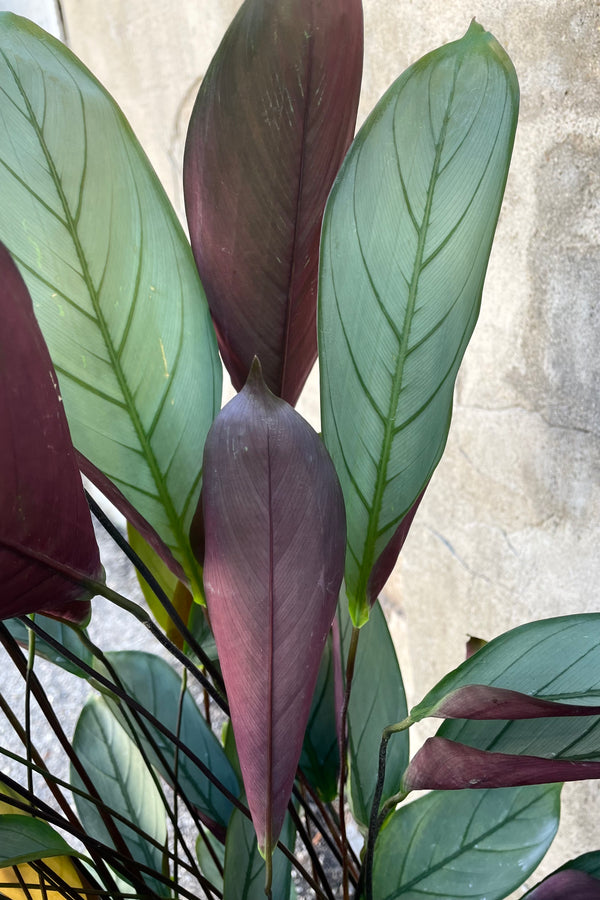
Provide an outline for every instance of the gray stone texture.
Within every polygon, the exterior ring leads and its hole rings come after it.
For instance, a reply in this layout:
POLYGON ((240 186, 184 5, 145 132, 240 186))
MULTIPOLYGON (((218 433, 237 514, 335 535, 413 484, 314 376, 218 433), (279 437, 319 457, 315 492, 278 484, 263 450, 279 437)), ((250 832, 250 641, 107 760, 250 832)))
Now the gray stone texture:
MULTIPOLYGON (((446 671, 462 661, 468 634, 487 639, 533 618, 597 610, 600 578, 600 307, 600 7, 595 0, 451 0, 364 0, 366 39, 362 119, 391 81, 422 54, 463 34, 473 15, 498 38, 512 57, 521 82, 522 106, 511 172, 488 274, 480 319, 458 380, 454 418, 446 454, 431 484, 385 598, 411 702, 416 700, 446 671)), ((62 0, 69 43, 119 101, 181 214, 180 168, 186 124, 197 87, 222 34, 238 6, 237 0, 62 0)), ((595 783, 567 786, 560 835, 542 869, 545 873, 569 857, 600 846, 597 824, 600 812, 599 787, 595 783)), ((318 405, 315 375, 300 408, 316 422, 318 405)), ((44 3, 15 3, 2 4, 13 9, 31 6, 35 19, 44 3)))

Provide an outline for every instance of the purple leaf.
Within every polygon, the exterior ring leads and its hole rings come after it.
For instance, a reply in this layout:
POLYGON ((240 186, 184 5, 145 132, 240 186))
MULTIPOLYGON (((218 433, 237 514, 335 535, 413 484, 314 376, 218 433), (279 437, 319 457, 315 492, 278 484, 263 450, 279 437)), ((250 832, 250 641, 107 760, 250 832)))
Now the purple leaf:
POLYGON ((583 871, 571 870, 562 870, 551 875, 526 895, 527 900, 570 900, 600 900, 600 881, 583 871))
POLYGON ((418 496, 413 505, 406 514, 398 526, 392 537, 379 556, 372 569, 367 583, 367 597, 372 607, 386 583, 395 565, 410 530, 417 511, 426 490, 426 486, 418 496))
POLYGON ((317 271, 321 222, 326 199, 353 135, 360 89, 363 43, 361 0, 246 0, 227 32, 205 76, 190 121, 184 161, 184 191, 192 247, 211 310, 223 359, 237 390, 244 384, 255 354, 260 358, 266 383, 272 391, 294 405, 317 355, 316 320, 317 271))
POLYGON ((82 579, 99 580, 102 576, 102 567, 53 366, 34 314, 30 296, 18 270, 5 247, 0 243, 0 418, 0 470, 3 474, 0 499, 0 617, 5 618, 37 612, 80 623, 90 615, 89 590, 80 583, 82 579))
POLYGON ((268 860, 280 831, 295 776, 324 644, 332 622, 344 567, 345 545, 345 517, 342 495, 333 465, 318 435, 290 406, 267 390, 256 362, 243 391, 220 412, 209 433, 204 456, 205 585, 207 604, 229 700, 233 726, 248 802, 261 851, 268 860))
POLYGON ((600 761, 573 761, 565 759, 550 759, 539 757, 490 752, 481 750, 440 737, 429 738, 411 761, 403 777, 402 784, 404 791, 427 789, 448 790, 493 788, 552 783, 600 778, 600 761))
POLYGON ((466 643, 465 654, 465 658, 469 659, 477 652, 485 646, 488 642, 484 639, 480 638, 476 636, 470 635, 466 643))
POLYGON ((512 690, 478 684, 474 684, 461 687, 444 697, 440 704, 428 714, 434 717, 480 720, 492 720, 496 719, 507 720, 528 719, 548 717, 589 716, 600 716, 600 706, 565 704, 542 699, 512 690))

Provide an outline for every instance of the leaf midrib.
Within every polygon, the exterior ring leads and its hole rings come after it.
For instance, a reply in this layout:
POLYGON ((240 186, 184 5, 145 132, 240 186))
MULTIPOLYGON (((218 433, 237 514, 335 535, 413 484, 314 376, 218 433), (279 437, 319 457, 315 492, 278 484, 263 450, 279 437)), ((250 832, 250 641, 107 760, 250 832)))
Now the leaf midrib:
MULTIPOLYGON (((426 202, 422 220, 418 232, 417 246, 397 357, 398 365, 393 377, 387 416, 385 420, 383 445, 380 457, 381 465, 377 469, 373 499, 367 532, 364 544, 363 562, 360 569, 356 595, 360 604, 366 600, 368 581, 374 563, 375 549, 384 494, 387 481, 387 473, 395 431, 397 409, 403 384, 404 368, 407 356, 408 344, 414 313, 426 242, 431 211, 450 115, 460 63, 454 66, 453 79, 436 148, 436 152, 428 186, 426 202)), ((397 107, 401 94, 396 100, 397 107)))
POLYGON ((459 849, 445 857, 437 863, 431 866, 427 870, 416 876, 408 882, 402 885, 392 893, 387 895, 385 900, 395 900, 416 885, 445 867, 451 862, 470 852, 479 844, 503 829, 519 818, 525 812, 545 798, 545 794, 556 786, 551 784, 548 791, 541 797, 537 797, 525 805, 520 807, 501 821, 479 834, 472 840, 462 845, 459 849))
MULTIPOLYGON (((128 384, 102 312, 98 294, 94 286, 78 231, 76 220, 73 216, 51 153, 46 143, 44 136, 26 92, 17 73, 5 53, 1 51, 6 64, 12 75, 27 110, 29 121, 44 155, 53 182, 65 215, 65 226, 73 242, 83 279, 94 311, 96 323, 99 329, 121 392, 125 405, 153 480, 156 486, 158 496, 167 514, 168 520, 178 543, 178 547, 187 564, 186 568, 200 582, 196 564, 188 549, 187 543, 171 498, 165 486, 161 471, 139 416, 128 384)), ((82 97, 80 93, 83 115, 85 123, 85 111, 82 97)), ((79 191, 82 196, 83 182, 79 191)), ((84 141, 87 149, 87 134, 84 141)))

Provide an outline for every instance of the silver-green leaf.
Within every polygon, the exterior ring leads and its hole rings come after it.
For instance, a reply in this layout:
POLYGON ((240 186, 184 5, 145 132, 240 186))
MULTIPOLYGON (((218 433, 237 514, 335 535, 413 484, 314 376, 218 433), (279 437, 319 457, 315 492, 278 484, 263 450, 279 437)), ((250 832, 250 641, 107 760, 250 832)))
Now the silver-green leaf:
POLYGON ((2 12, 0 28, 0 235, 18 264, 33 298, 34 308, 57 372, 74 446, 109 478, 158 533, 194 581, 199 576, 187 536, 200 491, 202 453, 205 436, 220 403, 221 371, 206 302, 188 243, 166 196, 126 120, 110 96, 67 48, 25 19, 2 12))
POLYGON ((323 435, 342 484, 348 516, 348 547, 345 578, 352 618, 357 626, 367 620, 371 603, 392 569, 397 553, 384 553, 429 480, 445 446, 450 420, 454 380, 478 315, 483 283, 508 171, 517 119, 518 87, 513 65, 495 39, 474 22, 464 37, 429 54, 406 71, 382 98, 355 140, 334 185, 325 213, 321 248, 319 333, 323 435))

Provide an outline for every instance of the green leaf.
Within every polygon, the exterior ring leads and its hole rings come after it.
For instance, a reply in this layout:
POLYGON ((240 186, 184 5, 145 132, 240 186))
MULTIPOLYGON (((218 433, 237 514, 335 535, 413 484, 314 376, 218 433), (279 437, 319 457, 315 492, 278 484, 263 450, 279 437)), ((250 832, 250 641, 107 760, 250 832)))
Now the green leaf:
MULTIPOLYGON (((491 641, 476 654, 447 676, 410 712, 415 721, 425 715, 452 691, 469 684, 484 684, 522 692, 544 700, 597 706, 600 696, 600 614, 583 614, 537 621, 516 628, 491 641)), ((444 722, 438 733, 446 738, 481 749, 504 753, 573 760, 600 760, 600 716, 575 716, 507 721, 472 721, 456 720, 444 722)))
POLYGON ((367 620, 374 584, 382 586, 394 565, 394 553, 384 553, 429 480, 442 453, 449 428, 455 376, 477 318, 488 259, 508 171, 517 118, 518 85, 512 64, 495 39, 474 22, 463 39, 434 51, 407 70, 380 101, 352 145, 329 198, 324 219, 321 248, 319 338, 323 437, 336 465, 346 501, 348 528, 346 583, 352 619, 358 627, 367 620))
MULTIPOLYGON (((170 569, 157 552, 129 521, 127 527, 127 535, 130 546, 154 576, 162 589, 180 616, 184 624, 188 623, 193 602, 192 595, 186 586, 170 569)), ((137 576, 144 597, 155 619, 165 632, 166 636, 181 650, 183 646, 183 639, 179 630, 172 620, 169 614, 141 573, 136 569, 137 576)))
POLYGON ((399 897, 409 900, 435 897, 447 900, 499 900, 518 887, 536 867, 549 847, 558 827, 560 785, 503 789, 483 791, 433 792, 397 810, 383 827, 375 847, 373 888, 375 900, 394 900, 399 897))
MULTIPOLYGON (((403 720, 407 714, 406 698, 397 658, 385 617, 378 602, 373 607, 369 621, 361 630, 359 640, 348 713, 348 746, 350 773, 350 795, 353 813, 359 823, 368 826, 377 779, 379 751, 383 728, 403 720)), ((392 737, 388 746, 386 770, 382 802, 398 791, 403 773, 408 763, 409 745, 407 730, 392 737)), ((352 625, 344 604, 340 603, 340 627, 344 660, 347 655, 352 625)))
POLYGON ((77 852, 71 849, 65 841, 52 827, 42 820, 19 814, 2 814, 0 818, 0 867, 8 867, 50 857, 67 856, 79 856, 77 852))
MULTIPOLYGON (((181 678, 165 660, 153 654, 137 651, 120 651, 106 654, 128 693, 173 733, 177 734, 177 720, 181 689, 181 678)), ((239 796, 238 781, 221 745, 213 734, 190 694, 186 691, 182 707, 179 737, 233 795, 239 796)), ((181 790, 192 804, 220 825, 227 825, 233 805, 194 763, 183 753, 178 754, 178 782, 181 790)), ((146 727, 172 770, 174 763, 175 747, 162 732, 146 722, 146 727)), ((141 733, 140 738, 149 757, 168 783, 172 784, 172 778, 141 733)), ((124 720, 117 706, 116 713, 122 725, 124 720)))
MULTIPOLYGON (((224 881, 223 900, 265 900, 265 861, 259 852, 254 828, 251 821, 236 809, 232 814, 228 829, 225 850, 224 881)), ((279 849, 275 848, 272 859, 272 883, 271 894, 273 898, 289 898, 291 888, 291 864, 279 849)), ((284 820, 280 839, 288 848, 293 849, 295 838, 295 830, 288 813, 284 820)))
MULTIPOLYGON (((78 720, 73 739, 73 748, 86 771, 103 803, 135 825, 160 845, 164 845, 167 835, 164 805, 150 772, 140 752, 115 717, 104 698, 92 697, 85 705, 78 720)), ((151 868, 162 873, 162 851, 118 819, 113 819, 134 860, 151 868)), ((73 794, 75 805, 83 826, 90 835, 110 846, 114 843, 96 805, 78 793, 73 794)), ((169 896, 168 888, 150 876, 143 875, 146 884, 162 896, 169 896)), ((82 778, 71 768, 71 783, 76 789, 85 790, 82 778)))
POLYGON ((337 794, 339 771, 339 750, 336 727, 334 668, 331 640, 329 635, 322 656, 308 723, 299 764, 304 774, 324 802, 332 802, 337 794))
POLYGON ((204 876, 218 889, 222 892, 223 888, 223 877, 209 849, 208 843, 221 865, 222 871, 224 864, 225 847, 221 842, 212 836, 209 832, 205 831, 203 835, 198 835, 196 843, 196 853, 201 870, 204 876))
POLYGON ((540 620, 517 627, 486 643, 478 652, 440 680, 409 713, 415 722, 436 712, 446 698, 465 687, 480 684, 519 691, 550 702, 573 703, 584 705, 597 703, 600 698, 600 682, 594 677, 600 663, 600 614, 592 613, 540 620), (553 682, 559 677, 559 685, 553 682))
POLYGON ((562 900, 567 897, 571 900, 597 900, 600 896, 600 852, 594 851, 582 855, 567 862, 524 895, 532 900, 562 900))
POLYGON ((130 128, 114 101, 67 48, 28 21, 4 12, 0 17, 0 235, 17 262, 33 298, 34 308, 57 372, 75 448, 107 475, 155 529, 194 581, 201 578, 186 537, 200 492, 202 444, 220 402, 221 371, 208 310, 188 243, 170 204, 130 128))
POLYGON ((600 851, 592 851, 575 858, 567 862, 561 869, 573 869, 585 872, 595 878, 600 879, 600 851))
MULTIPOLYGON (((80 629, 72 627, 55 619, 37 614, 34 621, 50 636, 88 665, 92 665, 92 655, 90 650, 85 646, 80 637, 80 629)), ((41 637, 36 635, 35 642, 35 651, 37 655, 56 664, 66 671, 85 679, 89 677, 86 672, 64 656, 41 637)), ((13 637, 24 646, 29 646, 30 631, 24 623, 18 619, 9 619, 5 623, 13 637)))

